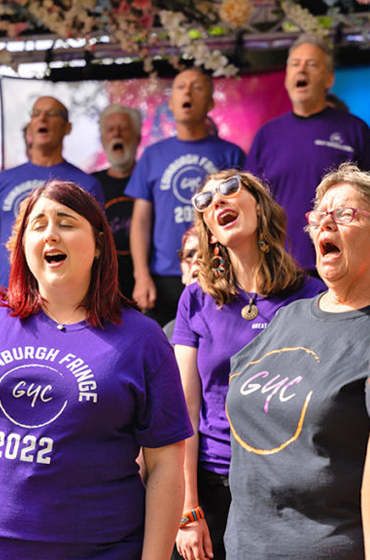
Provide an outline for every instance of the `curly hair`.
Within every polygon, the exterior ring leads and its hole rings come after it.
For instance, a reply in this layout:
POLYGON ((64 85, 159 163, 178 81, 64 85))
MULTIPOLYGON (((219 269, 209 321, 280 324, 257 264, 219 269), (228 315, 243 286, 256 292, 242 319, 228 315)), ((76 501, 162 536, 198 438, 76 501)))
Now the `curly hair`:
MULTIPOLYGON (((243 187, 253 195, 259 207, 258 225, 256 235, 256 246, 261 238, 269 248, 268 252, 259 251, 260 256, 257 268, 257 292, 262 296, 278 295, 298 289, 303 283, 303 271, 285 248, 286 236, 286 215, 284 210, 273 198, 269 191, 268 187, 250 173, 230 169, 214 173, 209 176, 198 192, 201 192, 210 180, 224 181, 236 175, 240 178, 243 187)), ((195 222, 199 237, 199 247, 198 260, 200 267, 198 281, 204 292, 210 294, 220 307, 236 298, 239 291, 227 247, 218 243, 220 255, 225 261, 225 273, 216 279, 212 269, 212 263, 214 246, 210 241, 211 233, 204 220, 203 213, 196 212, 196 218, 195 222)))

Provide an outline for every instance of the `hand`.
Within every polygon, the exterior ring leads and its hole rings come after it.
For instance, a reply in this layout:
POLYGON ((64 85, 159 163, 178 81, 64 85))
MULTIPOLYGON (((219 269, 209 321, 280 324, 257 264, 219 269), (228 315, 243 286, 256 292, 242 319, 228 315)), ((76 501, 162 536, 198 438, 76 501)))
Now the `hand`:
POLYGON ((211 560, 213 557, 212 543, 210 537, 209 530, 205 519, 202 519, 179 529, 176 540, 177 549, 180 555, 186 560, 211 560))
POLYGON ((154 283, 150 275, 142 275, 140 279, 136 280, 133 292, 133 298, 136 302, 140 309, 144 312, 148 309, 152 309, 155 305, 156 299, 156 288, 154 283))

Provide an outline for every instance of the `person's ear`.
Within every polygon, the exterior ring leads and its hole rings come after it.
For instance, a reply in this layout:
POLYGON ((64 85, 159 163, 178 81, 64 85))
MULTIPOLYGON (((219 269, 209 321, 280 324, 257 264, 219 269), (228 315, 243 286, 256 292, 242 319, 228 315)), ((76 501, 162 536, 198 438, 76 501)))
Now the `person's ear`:
POLYGON ((72 129, 72 123, 70 123, 69 121, 65 123, 65 131, 64 135, 69 135, 72 129))
POLYGON ((215 105, 215 101, 214 101, 213 97, 210 97, 208 104, 207 111, 207 113, 213 109, 215 105))
POLYGON ((326 90, 330 90, 333 87, 335 79, 335 76, 333 72, 330 73, 329 72, 326 78, 326 85, 325 83, 326 90))

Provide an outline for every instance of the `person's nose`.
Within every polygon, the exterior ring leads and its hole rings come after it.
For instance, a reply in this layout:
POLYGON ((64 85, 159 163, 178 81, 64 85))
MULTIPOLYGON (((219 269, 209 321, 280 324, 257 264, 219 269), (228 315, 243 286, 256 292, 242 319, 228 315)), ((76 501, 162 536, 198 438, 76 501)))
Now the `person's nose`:
POLYGON ((193 265, 197 263, 198 261, 198 251, 195 251, 195 252, 192 258, 191 259, 191 265, 193 265))
POLYGON ((117 125, 115 125, 112 132, 113 132, 113 137, 120 137, 121 135, 121 128, 117 125))
POLYGON ((298 70, 304 72, 306 70, 307 66, 307 62, 304 60, 300 60, 298 63, 298 70))
POLYGON ((47 111, 46 110, 44 111, 40 111, 39 116, 38 114, 38 119, 42 121, 43 121, 47 120, 49 116, 47 111))
POLYGON ((55 243, 59 241, 60 237, 56 227, 54 224, 50 224, 45 228, 43 239, 45 243, 55 243))
POLYGON ((213 195, 213 204, 215 208, 219 207, 225 204, 225 197, 217 191, 215 191, 213 195))
POLYGON ((333 231, 333 230, 337 229, 337 225, 332 216, 329 212, 322 220, 320 225, 321 229, 333 231))

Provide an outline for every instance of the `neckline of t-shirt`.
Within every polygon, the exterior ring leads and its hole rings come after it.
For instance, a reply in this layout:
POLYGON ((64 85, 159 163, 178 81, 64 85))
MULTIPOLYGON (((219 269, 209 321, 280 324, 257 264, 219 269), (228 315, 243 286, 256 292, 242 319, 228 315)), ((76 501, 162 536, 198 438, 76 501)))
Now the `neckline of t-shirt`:
POLYGON ((29 164, 29 165, 39 169, 49 169, 56 168, 62 166, 63 166, 67 163, 65 159, 64 159, 58 163, 47 166, 39 165, 34 163, 30 160, 26 163, 29 164))
POLYGON ((258 301, 263 301, 261 300, 267 299, 263 296, 262 296, 255 292, 248 292, 244 290, 240 287, 238 285, 238 288, 239 296, 243 299, 248 302, 252 299, 254 303, 258 301))
POLYGON ((310 303, 310 311, 313 316, 319 319, 327 321, 343 321, 350 320, 354 318, 358 318, 366 315, 370 316, 370 305, 362 308, 343 312, 330 312, 320 309, 319 304, 319 299, 323 296, 325 292, 322 292, 313 298, 310 303))
POLYGON ((211 140, 209 139, 217 138, 213 135, 208 135, 203 138, 196 140, 184 140, 180 139, 176 136, 173 138, 176 140, 180 143, 187 144, 185 145, 193 144, 206 143, 204 142, 211 140))
POLYGON ((325 107, 325 108, 318 112, 310 115, 308 116, 302 116, 297 114, 292 111, 292 116, 298 120, 306 121, 320 117, 326 112, 327 112, 328 107, 325 107))
POLYGON ((65 334, 65 333, 72 332, 84 329, 88 327, 86 320, 81 321, 76 323, 68 324, 58 324, 52 319, 41 309, 41 315, 44 321, 51 325, 55 330, 65 334))

